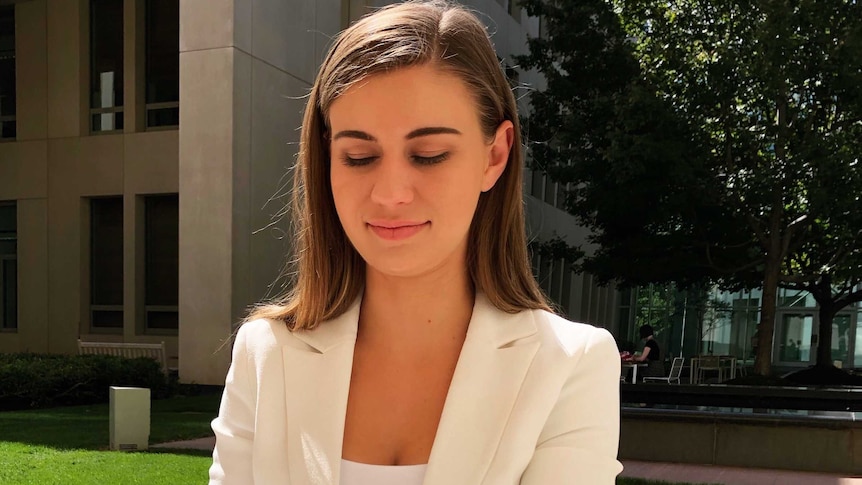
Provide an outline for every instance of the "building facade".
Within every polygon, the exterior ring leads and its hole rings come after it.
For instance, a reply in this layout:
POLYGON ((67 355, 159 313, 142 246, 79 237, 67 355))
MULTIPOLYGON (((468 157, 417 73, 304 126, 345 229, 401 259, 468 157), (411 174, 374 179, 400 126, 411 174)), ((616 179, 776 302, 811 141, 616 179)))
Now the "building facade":
MULTIPOLYGON (((333 35, 366 12, 390 2, 342 0, 0 0, 0 306, 0 352, 75 353, 77 340, 166 342, 170 366, 178 368, 182 382, 222 384, 230 358, 230 336, 252 303, 281 294, 287 284, 286 263, 291 250, 289 216, 286 211, 304 101, 318 67, 333 35)), ((536 257, 534 263, 541 284, 571 318, 617 330, 619 306, 616 290, 595 286, 589 276, 572 273, 565 261, 543 261, 536 257)), ((506 0, 465 1, 489 24, 498 53, 519 97, 541 81, 535 73, 519 71, 511 56, 525 52, 527 35, 539 35, 539 22, 506 0)), ((526 206, 531 238, 563 237, 572 244, 583 243, 585 234, 559 206, 562 191, 542 175, 525 169, 526 206)))

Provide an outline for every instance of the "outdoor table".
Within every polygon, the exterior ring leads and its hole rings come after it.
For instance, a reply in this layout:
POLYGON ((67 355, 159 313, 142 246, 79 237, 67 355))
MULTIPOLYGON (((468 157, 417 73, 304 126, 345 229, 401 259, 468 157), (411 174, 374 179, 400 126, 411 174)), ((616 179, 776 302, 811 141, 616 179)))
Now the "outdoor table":
POLYGON ((623 370, 630 368, 632 369, 632 382, 633 384, 638 382, 637 377, 638 367, 646 367, 647 365, 646 363, 630 362, 623 361, 621 366, 623 370))
MULTIPOLYGON (((729 367, 730 374, 729 379, 734 379, 736 375, 737 357, 730 355, 719 356, 719 366, 722 367, 726 366, 729 367)), ((697 371, 700 359, 700 357, 692 357, 690 360, 690 368, 689 383, 694 384, 699 383, 699 379, 697 377, 697 371)))

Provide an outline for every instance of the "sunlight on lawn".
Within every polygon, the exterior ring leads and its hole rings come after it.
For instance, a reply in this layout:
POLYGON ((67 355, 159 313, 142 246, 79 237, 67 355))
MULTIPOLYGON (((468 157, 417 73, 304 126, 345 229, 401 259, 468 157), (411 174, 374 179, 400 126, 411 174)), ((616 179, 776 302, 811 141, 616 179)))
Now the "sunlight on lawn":
MULTIPOLYGON (((0 484, 7 485, 144 484, 149 485, 200 484, 207 483, 207 470, 212 461, 210 451, 182 450, 155 450, 147 452, 112 452, 107 450, 109 439, 107 404, 0 413, 0 484)), ((210 422, 216 414, 220 395, 208 395, 152 401, 150 444, 211 436, 210 422)))
POLYGON ((0 442, 0 483, 12 485, 54 485, 129 484, 166 485, 206 483, 208 466, 212 463, 208 451, 197 456, 159 452, 121 452, 78 450, 58 450, 41 446, 34 446, 17 443, 0 442))

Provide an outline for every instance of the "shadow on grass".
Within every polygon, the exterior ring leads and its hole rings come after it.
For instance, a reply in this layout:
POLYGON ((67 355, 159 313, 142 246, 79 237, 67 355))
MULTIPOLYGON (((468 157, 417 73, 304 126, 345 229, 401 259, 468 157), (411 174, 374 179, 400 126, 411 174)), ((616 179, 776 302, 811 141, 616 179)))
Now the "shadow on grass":
MULTIPOLYGON (((73 449, 105 450, 109 448, 109 415, 108 404, 9 412, 0 412, 0 435, 2 442, 14 442, 36 446, 44 446, 60 450, 73 449)), ((217 414, 220 395, 201 395, 203 396, 182 397, 152 401, 150 443, 158 443, 211 436, 210 422, 217 414)))
POLYGON ((212 457, 212 451, 208 450, 190 449, 168 448, 158 448, 156 449, 152 448, 148 450, 140 453, 157 454, 163 454, 178 455, 202 457, 212 457))

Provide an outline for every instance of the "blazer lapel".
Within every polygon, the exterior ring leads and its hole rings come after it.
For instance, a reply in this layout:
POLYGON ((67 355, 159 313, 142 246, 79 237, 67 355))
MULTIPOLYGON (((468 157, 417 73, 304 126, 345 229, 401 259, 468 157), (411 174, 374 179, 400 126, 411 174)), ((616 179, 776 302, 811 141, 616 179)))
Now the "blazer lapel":
POLYGON ((294 332, 289 344, 283 347, 283 353, 288 442, 287 458, 289 464, 290 484, 337 485, 340 479, 340 465, 346 410, 361 299, 357 299, 347 312, 309 332, 294 332))
POLYGON ((537 331, 531 312, 508 314, 497 309, 480 292, 477 297, 466 337, 447 396, 430 457, 424 485, 480 484, 488 470, 529 367, 539 347, 539 339, 529 337, 536 335, 537 331))

